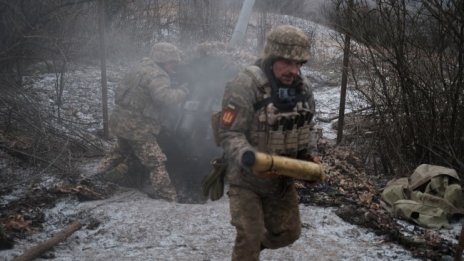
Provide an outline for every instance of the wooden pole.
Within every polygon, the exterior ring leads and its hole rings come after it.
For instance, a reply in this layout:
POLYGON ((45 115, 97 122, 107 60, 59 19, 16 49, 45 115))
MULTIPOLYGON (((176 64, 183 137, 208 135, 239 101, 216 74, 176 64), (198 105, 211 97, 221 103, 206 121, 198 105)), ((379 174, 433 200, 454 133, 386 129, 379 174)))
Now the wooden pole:
POLYGON ((35 259, 39 257, 47 251, 56 245, 60 242, 64 240, 72 234, 77 230, 81 228, 82 224, 78 221, 75 221, 69 225, 50 239, 39 244, 31 248, 26 250, 21 256, 16 257, 13 261, 30 261, 35 259))

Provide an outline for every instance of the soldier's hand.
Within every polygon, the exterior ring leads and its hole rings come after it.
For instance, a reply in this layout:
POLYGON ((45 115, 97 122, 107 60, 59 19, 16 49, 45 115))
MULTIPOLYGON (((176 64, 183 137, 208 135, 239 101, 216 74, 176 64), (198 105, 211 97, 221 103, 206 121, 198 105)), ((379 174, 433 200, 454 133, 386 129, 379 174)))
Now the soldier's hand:
POLYGON ((182 90, 183 91, 188 95, 190 92, 188 88, 188 83, 184 83, 182 84, 181 84, 178 88, 182 90))
POLYGON ((309 157, 309 161, 313 162, 317 164, 321 164, 321 156, 317 155, 315 156, 311 156, 309 157))
MULTIPOLYGON (((322 163, 322 159, 320 155, 312 155, 314 156, 309 156, 308 160, 312 162, 317 164, 321 164, 322 163)), ((325 174, 323 173, 320 179, 315 181, 308 181, 305 183, 313 185, 317 184, 322 183, 325 181, 325 174)))
POLYGON ((266 171, 262 172, 253 171, 253 174, 259 177, 264 178, 268 178, 277 177, 281 175, 277 172, 273 170, 270 171, 266 171))

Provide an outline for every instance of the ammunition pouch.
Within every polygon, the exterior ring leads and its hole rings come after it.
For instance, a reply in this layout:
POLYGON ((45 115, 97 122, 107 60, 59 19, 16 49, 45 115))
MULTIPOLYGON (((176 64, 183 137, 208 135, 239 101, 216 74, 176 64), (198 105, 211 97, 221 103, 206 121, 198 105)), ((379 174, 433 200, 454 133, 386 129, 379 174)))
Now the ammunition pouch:
POLYGON ((225 177, 227 169, 227 163, 225 157, 220 157, 222 158, 217 158, 211 161, 212 168, 208 175, 202 180, 202 191, 204 196, 214 201, 220 199, 224 193, 225 177))

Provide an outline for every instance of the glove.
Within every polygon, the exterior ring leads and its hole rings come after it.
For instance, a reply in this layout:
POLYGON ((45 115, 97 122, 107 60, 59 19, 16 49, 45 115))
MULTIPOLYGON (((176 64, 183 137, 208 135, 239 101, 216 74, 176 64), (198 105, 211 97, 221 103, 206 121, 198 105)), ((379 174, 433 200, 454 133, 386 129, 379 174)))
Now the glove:
POLYGON ((279 176, 281 175, 277 172, 273 170, 269 171, 261 172, 257 172, 253 171, 253 174, 259 177, 264 178, 270 178, 279 176))
POLYGON ((309 161, 313 162, 317 164, 321 164, 321 156, 317 155, 313 156, 311 156, 309 157, 309 161))
POLYGON ((189 95, 190 91, 188 88, 188 84, 186 83, 181 84, 178 88, 179 89, 183 91, 184 91, 187 96, 189 95))
MULTIPOLYGON (((308 160, 317 164, 321 164, 322 163, 321 160, 321 156, 319 155, 315 155, 313 156, 309 156, 309 159, 308 160)), ((307 182, 310 184, 315 184, 320 183, 325 181, 325 179, 326 179, 324 174, 323 174, 320 180, 313 182, 307 182)))
POLYGON ((227 168, 227 164, 224 158, 219 158, 212 161, 211 163, 213 167, 209 174, 202 180, 202 191, 204 196, 214 201, 219 199, 223 196, 224 192, 224 181, 227 168))

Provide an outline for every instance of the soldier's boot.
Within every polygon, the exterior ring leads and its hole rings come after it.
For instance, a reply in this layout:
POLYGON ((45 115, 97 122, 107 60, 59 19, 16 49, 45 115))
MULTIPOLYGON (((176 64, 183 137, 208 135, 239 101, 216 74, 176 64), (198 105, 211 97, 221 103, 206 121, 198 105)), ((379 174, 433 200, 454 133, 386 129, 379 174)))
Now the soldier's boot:
POLYGON ((170 189, 163 189, 157 188, 153 185, 149 183, 143 185, 140 189, 143 192, 148 196, 153 199, 161 199, 172 202, 173 201, 177 201, 177 194, 174 189, 174 191, 170 189))
POLYGON ((98 174, 100 179, 107 182, 111 182, 119 185, 126 186, 127 180, 128 167, 126 163, 127 162, 122 162, 110 169, 102 172, 98 174))
POLYGON ((153 198, 158 198, 163 199, 169 201, 177 201, 177 195, 175 187, 171 181, 163 163, 160 163, 157 167, 150 171, 149 176, 150 182, 147 184, 152 186, 145 186, 141 189, 149 196, 153 198))
POLYGON ((97 172, 100 173, 105 172, 113 168, 123 161, 125 161, 126 157, 122 154, 121 150, 116 144, 111 150, 110 152, 106 154, 98 164, 97 168, 97 172))
POLYGON ((166 187, 160 188, 157 192, 160 198, 165 200, 170 201, 176 202, 177 200, 177 194, 175 189, 172 185, 171 187, 166 187))

